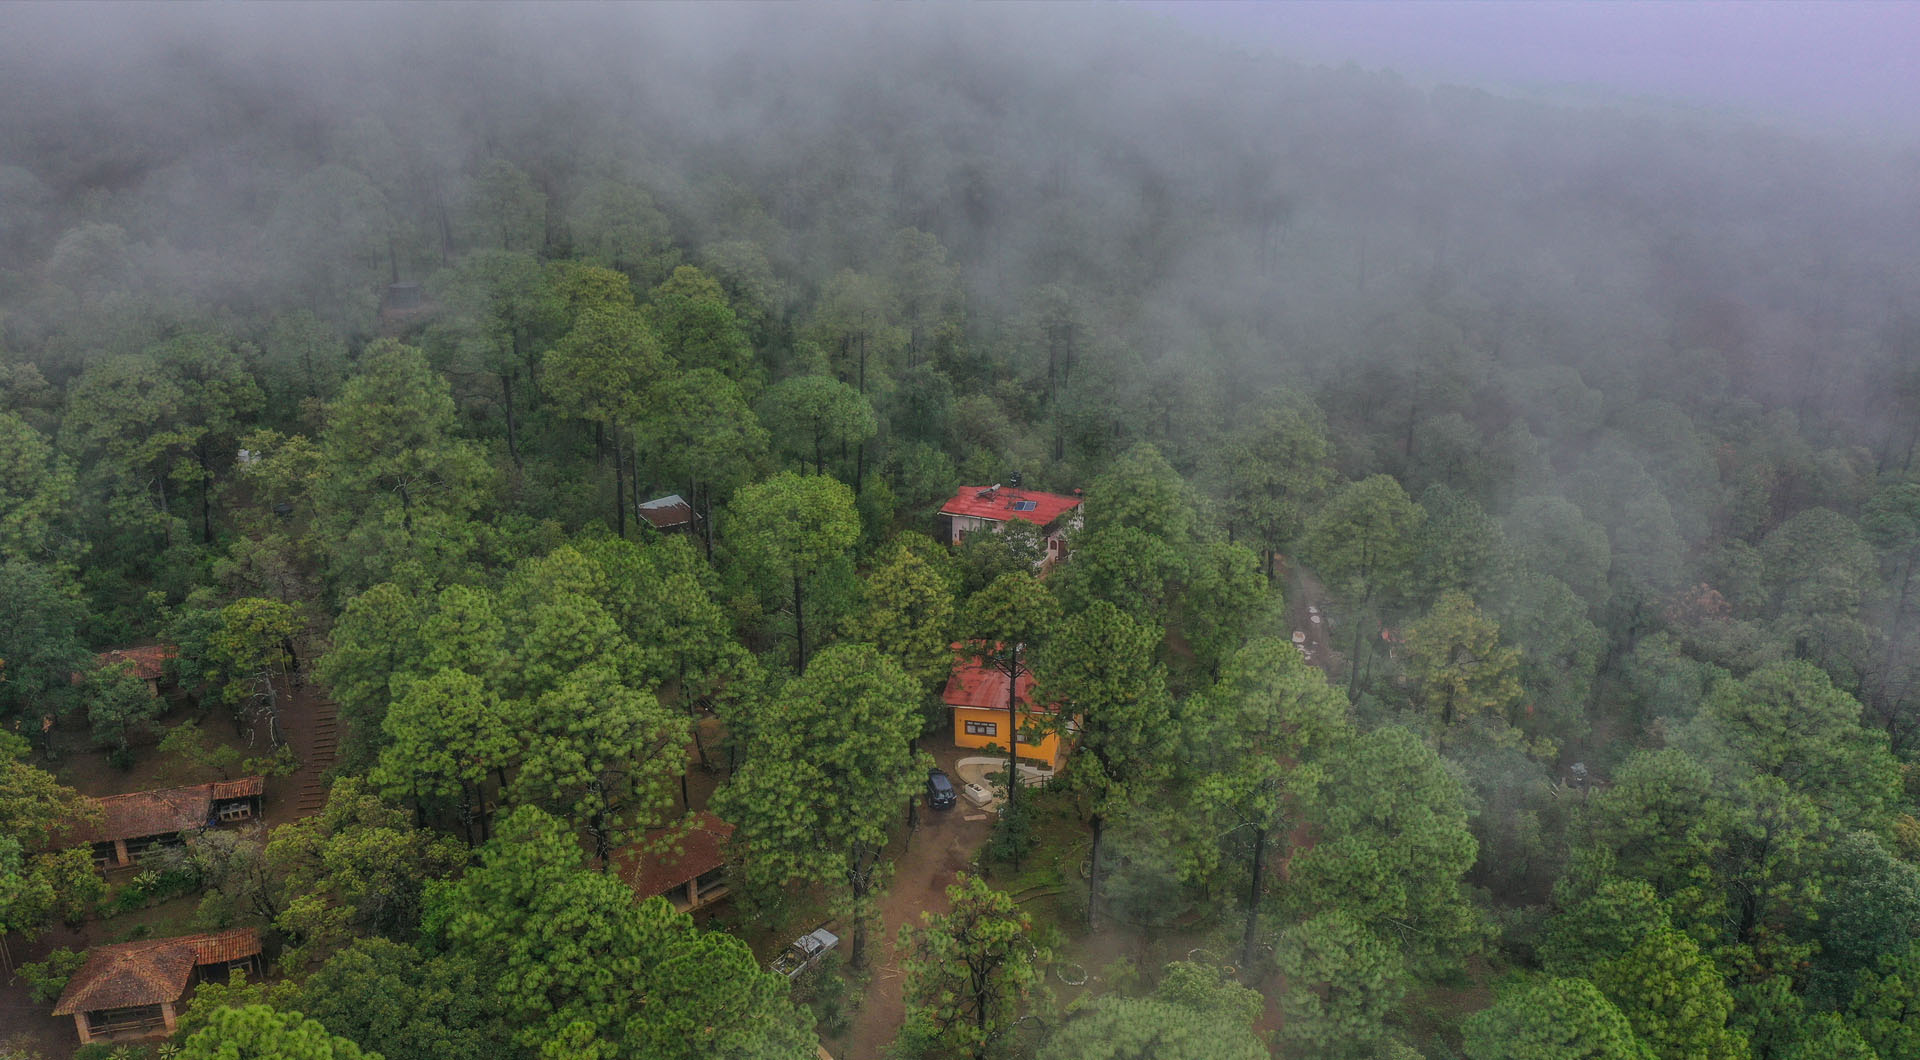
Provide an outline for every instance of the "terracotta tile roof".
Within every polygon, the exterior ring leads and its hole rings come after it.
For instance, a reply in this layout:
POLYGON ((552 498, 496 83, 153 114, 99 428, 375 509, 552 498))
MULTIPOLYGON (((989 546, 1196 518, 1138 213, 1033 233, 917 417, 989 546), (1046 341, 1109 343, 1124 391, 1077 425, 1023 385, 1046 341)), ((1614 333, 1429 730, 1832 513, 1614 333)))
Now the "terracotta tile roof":
MULTIPOLYGON (((736 827, 709 812, 703 811, 694 815, 687 829, 680 833, 676 851, 652 854, 648 843, 635 844, 616 856, 619 876, 642 898, 660 895, 726 863, 726 846, 736 827)), ((655 843, 665 840, 670 831, 663 829, 650 833, 649 840, 655 843)))
POLYGON ((686 525, 694 522, 695 512, 691 505, 676 493, 638 505, 638 515, 657 529, 664 529, 686 525))
POLYGON ((242 959, 261 953, 261 943, 258 930, 253 928, 240 928, 185 937, 192 941, 195 947, 197 964, 225 963, 242 959))
POLYGON ((102 667, 124 662, 131 664, 132 672, 142 680, 156 680, 163 676, 166 662, 178 656, 178 649, 175 645, 157 644, 152 645, 112 649, 97 653, 98 664, 102 667))
POLYGON ((214 782, 211 786, 211 797, 215 802, 246 797, 261 796, 264 792, 264 776, 250 776, 231 781, 214 782))
POLYGON ((249 777, 234 781, 219 782, 106 797, 94 800, 101 813, 100 825, 75 833, 72 842, 100 842, 167 834, 205 827, 210 821, 214 800, 260 795, 264 789, 263 777, 249 777))
MULTIPOLYGON (((953 647, 957 656, 950 678, 941 697, 948 706, 1005 710, 1008 698, 1008 681, 1003 672, 987 664, 977 655, 966 654, 978 647, 955 643, 953 647)), ((1032 710, 1035 681, 1030 673, 1022 673, 1017 681, 1015 692, 1022 710, 1032 710)))
POLYGON ((56 1016, 176 1001, 184 992, 196 965, 235 961, 261 953, 259 932, 251 927, 218 932, 97 947, 89 950, 85 964, 71 977, 52 1014, 56 1016))
POLYGON ((1028 521, 1043 527, 1050 525, 1082 504, 1082 497, 1075 495, 1064 495, 995 487, 963 487, 940 510, 941 515, 966 516, 1001 522, 1017 519, 1028 521))

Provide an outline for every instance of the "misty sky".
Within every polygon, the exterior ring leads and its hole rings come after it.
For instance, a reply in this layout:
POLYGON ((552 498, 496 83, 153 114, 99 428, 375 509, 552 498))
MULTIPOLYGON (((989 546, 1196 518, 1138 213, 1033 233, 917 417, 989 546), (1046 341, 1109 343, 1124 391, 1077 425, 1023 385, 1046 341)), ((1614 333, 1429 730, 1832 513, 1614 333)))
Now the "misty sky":
POLYGON ((1393 3, 1296 1, 1270 4, 1155 3, 1156 9, 1200 32, 1318 62, 1345 62, 1396 69, 1410 76, 1533 90, 1583 90, 1733 109, 1801 122, 1920 135, 1920 3, 1831 0, 1827 2, 1514 2, 1437 0, 1393 3))

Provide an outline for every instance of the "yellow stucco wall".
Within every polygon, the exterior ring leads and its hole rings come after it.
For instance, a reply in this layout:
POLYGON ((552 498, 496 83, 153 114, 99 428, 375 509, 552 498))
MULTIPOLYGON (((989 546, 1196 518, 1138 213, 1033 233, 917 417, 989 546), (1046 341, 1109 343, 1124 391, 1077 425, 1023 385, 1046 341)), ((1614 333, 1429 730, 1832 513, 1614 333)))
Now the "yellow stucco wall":
MULTIPOLYGON (((952 707, 954 719, 953 730, 956 745, 963 748, 983 748, 995 746, 1004 752, 1009 743, 1007 711, 1003 709, 988 709, 969 707, 952 707), (967 722, 993 726, 992 735, 967 732, 967 722)), ((1030 727, 1026 713, 1021 712, 1022 738, 1018 749, 1021 758, 1035 760, 1052 767, 1058 768, 1061 743, 1059 733, 1049 732, 1036 742, 1030 744, 1025 735, 1030 727)))

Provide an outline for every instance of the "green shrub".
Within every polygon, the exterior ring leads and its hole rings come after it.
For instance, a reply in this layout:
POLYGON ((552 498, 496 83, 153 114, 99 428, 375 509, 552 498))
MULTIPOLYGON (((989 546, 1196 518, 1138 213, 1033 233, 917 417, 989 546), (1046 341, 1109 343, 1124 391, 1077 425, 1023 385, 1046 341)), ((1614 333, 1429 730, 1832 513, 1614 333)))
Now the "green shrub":
POLYGON ((64 948, 53 950, 43 962, 21 964, 17 970, 19 977, 26 983, 33 998, 38 1002, 51 1003, 56 1000, 64 990, 70 978, 85 963, 85 953, 64 948))

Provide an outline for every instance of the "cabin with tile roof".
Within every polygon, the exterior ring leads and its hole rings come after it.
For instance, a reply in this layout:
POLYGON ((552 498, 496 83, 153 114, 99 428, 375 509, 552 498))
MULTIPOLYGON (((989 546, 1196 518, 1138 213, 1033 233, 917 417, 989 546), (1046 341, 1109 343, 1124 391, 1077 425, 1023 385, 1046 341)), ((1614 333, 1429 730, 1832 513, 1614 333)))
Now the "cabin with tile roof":
POLYGON ((95 864, 102 868, 128 867, 154 851, 181 844, 186 833, 258 817, 263 809, 264 777, 254 777, 94 799, 101 816, 98 824, 76 833, 75 840, 91 844, 95 864))
MULTIPOLYGON (((170 643, 110 649, 96 653, 96 660, 99 668, 125 664, 132 674, 146 683, 150 694, 157 697, 162 694, 164 684, 167 680, 166 664, 178 656, 178 648, 170 643)), ((77 684, 81 677, 77 674, 73 676, 77 684)))
POLYGON ((652 833, 645 842, 627 849, 616 857, 619 875, 641 899, 665 895, 677 911, 690 912, 723 899, 730 891, 725 881, 727 845, 736 827, 710 812, 702 811, 692 816, 687 827, 676 834, 664 829, 652 833), (672 849, 659 849, 670 841, 672 849))
POLYGON ((225 982, 236 968, 257 976, 260 971, 261 940, 256 928, 239 929, 95 947, 88 951, 85 963, 70 979, 51 1014, 73 1016, 80 1044, 163 1037, 173 1033, 182 999, 193 985, 206 981, 225 982))

